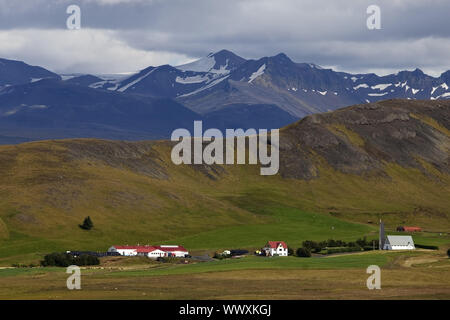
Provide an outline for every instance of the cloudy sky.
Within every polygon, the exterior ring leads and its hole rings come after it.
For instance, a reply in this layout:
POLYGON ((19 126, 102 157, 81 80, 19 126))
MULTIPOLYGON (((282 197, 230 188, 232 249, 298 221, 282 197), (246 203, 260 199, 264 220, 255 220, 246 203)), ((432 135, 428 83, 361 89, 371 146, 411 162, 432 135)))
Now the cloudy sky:
POLYGON ((375 72, 381 74, 419 67, 426 72, 435 76, 450 68, 450 0, 224 0, 22 0, 18 1, 0 0, 0 57, 21 60, 34 65, 40 65, 60 73, 76 72, 101 74, 133 72, 151 65, 171 64, 178 65, 221 49, 228 49, 246 58, 258 58, 284 52, 296 62, 310 62, 340 70, 354 72, 375 72), (71 3, 81 7, 81 30, 68 30, 66 26, 67 15, 66 10, 71 3), (381 30, 369 30, 366 25, 368 5, 378 5, 381 10, 381 30))

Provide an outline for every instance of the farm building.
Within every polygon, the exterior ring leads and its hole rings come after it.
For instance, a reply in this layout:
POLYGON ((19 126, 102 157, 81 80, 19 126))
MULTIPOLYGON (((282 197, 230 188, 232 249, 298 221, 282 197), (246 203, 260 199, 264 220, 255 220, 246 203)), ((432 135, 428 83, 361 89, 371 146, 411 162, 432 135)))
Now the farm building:
POLYGON ((126 256, 131 256, 142 255, 146 256, 150 258, 167 257, 186 257, 189 253, 184 247, 176 245, 170 245, 152 246, 148 245, 142 246, 124 246, 116 245, 109 248, 107 252, 117 252, 121 255, 126 256))
POLYGON ((136 251, 138 256, 139 255, 146 256, 150 258, 154 258, 163 257, 167 256, 167 253, 153 246, 148 246, 150 247, 142 248, 138 248, 136 251))
POLYGON ((163 245, 159 246, 156 246, 154 247, 162 251, 163 251, 168 255, 166 256, 179 257, 184 257, 188 255, 189 255, 189 253, 184 247, 176 245, 163 245))
POLYGON ((149 246, 138 246, 120 245, 116 245, 114 246, 113 246, 108 249, 108 252, 118 252, 120 255, 125 256, 133 256, 137 255, 137 251, 135 251, 139 248, 144 248, 149 246))
POLYGON ((285 242, 281 241, 268 241, 268 242, 265 247, 260 250, 267 256, 272 256, 276 255, 283 256, 288 256, 288 248, 285 242))
POLYGON ((401 236, 387 235, 384 242, 383 250, 414 250, 415 248, 414 242, 411 236, 401 236))
POLYGON ((398 226, 396 230, 400 232, 420 232, 423 230, 419 227, 411 226, 398 226))

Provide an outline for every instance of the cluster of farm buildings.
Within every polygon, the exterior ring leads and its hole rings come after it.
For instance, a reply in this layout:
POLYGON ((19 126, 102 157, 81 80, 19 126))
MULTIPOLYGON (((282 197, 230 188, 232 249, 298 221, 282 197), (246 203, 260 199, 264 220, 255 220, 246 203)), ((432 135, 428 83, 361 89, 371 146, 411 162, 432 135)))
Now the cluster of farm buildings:
MULTIPOLYGON (((159 245, 155 246, 147 245, 138 245, 134 246, 126 245, 114 245, 108 249, 108 253, 115 253, 124 256, 144 256, 155 259, 162 257, 179 257, 184 258, 189 256, 189 252, 183 246, 175 245, 159 245)), ((414 250, 415 248, 414 242, 411 235, 384 235, 384 224, 380 222, 379 248, 382 250, 414 250)), ((266 245, 258 252, 262 255, 267 256, 288 256, 288 245, 283 241, 268 241, 266 245)), ((397 227, 397 231, 404 232, 418 232, 422 229, 418 227, 402 227, 397 227)))
POLYGON ((146 256, 150 258, 169 257, 186 257, 190 254, 184 247, 177 245, 158 245, 160 246, 140 245, 132 246, 126 245, 116 245, 109 248, 107 252, 118 253, 123 256, 146 256))

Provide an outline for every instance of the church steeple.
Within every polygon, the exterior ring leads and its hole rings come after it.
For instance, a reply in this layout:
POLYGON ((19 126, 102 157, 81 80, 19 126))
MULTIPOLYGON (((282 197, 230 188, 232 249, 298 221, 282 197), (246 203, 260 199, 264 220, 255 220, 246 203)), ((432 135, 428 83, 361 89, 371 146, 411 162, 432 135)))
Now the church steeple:
POLYGON ((383 250, 384 245, 385 241, 384 224, 380 218, 379 235, 379 250, 383 250))

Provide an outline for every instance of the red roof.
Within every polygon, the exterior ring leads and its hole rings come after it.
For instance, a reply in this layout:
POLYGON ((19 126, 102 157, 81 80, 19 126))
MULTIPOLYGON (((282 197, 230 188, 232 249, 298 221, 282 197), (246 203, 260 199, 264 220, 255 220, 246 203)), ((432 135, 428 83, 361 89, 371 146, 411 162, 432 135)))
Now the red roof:
POLYGON ((139 248, 135 250, 139 253, 147 253, 157 250, 155 247, 151 246, 149 247, 143 248, 139 248))
POLYGON ((285 242, 283 241, 268 241, 269 248, 270 247, 274 249, 278 248, 281 243, 281 246, 285 249, 287 249, 287 246, 285 242))
POLYGON ((405 226, 403 227, 406 232, 409 232, 419 231, 423 230, 419 227, 409 226, 405 226))
POLYGON ((113 247, 117 249, 132 249, 136 250, 139 249, 143 249, 153 247, 151 246, 143 246, 139 245, 141 246, 134 245, 136 246, 122 245, 114 245, 113 247))
POLYGON ((166 246, 162 245, 164 246, 153 246, 157 249, 167 252, 179 251, 188 252, 184 247, 180 246, 166 246))

